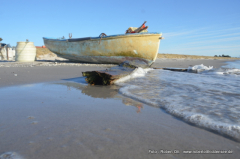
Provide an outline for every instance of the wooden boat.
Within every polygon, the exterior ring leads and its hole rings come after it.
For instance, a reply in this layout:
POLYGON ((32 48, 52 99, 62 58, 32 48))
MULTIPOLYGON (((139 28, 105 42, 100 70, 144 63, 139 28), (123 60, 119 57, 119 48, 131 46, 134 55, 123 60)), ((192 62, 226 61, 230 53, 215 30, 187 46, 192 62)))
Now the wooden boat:
POLYGON ((43 37, 44 43, 47 48, 51 51, 55 53, 59 56, 70 60, 89 63, 93 63, 118 64, 124 61, 140 60, 146 62, 149 66, 154 62, 157 57, 159 47, 160 43, 160 39, 162 39, 162 34, 158 33, 136 33, 132 34, 125 34, 115 35, 100 37, 74 38, 68 39, 59 39, 49 38, 43 37))

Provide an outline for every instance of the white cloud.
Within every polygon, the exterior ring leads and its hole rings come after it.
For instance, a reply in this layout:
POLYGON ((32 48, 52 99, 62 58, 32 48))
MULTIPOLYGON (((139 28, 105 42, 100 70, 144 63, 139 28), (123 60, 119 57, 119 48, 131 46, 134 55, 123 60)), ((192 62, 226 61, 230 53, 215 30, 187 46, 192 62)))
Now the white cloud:
POLYGON ((164 33, 163 36, 165 37, 165 41, 161 43, 163 43, 160 47, 160 52, 169 53, 189 54, 202 55, 209 55, 211 56, 217 54, 230 54, 233 56, 239 56, 240 52, 240 27, 228 28, 223 28, 214 29, 218 27, 214 26, 216 27, 208 27, 195 29, 187 31, 186 30, 179 32, 174 32, 164 33))

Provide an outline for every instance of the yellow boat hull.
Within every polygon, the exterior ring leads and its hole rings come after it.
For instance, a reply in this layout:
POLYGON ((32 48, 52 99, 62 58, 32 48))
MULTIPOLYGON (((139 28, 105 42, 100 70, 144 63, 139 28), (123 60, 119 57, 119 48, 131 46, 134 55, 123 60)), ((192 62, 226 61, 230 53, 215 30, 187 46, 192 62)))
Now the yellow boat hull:
POLYGON ((155 60, 157 56, 161 38, 162 34, 156 33, 138 33, 136 34, 128 34, 108 36, 102 37, 103 38, 97 37, 91 38, 67 39, 63 39, 43 38, 45 46, 51 51, 57 54, 58 56, 72 60, 81 62, 94 63, 101 63, 118 64, 124 61, 129 60, 129 61, 134 60, 138 60, 145 61, 150 66, 155 60))

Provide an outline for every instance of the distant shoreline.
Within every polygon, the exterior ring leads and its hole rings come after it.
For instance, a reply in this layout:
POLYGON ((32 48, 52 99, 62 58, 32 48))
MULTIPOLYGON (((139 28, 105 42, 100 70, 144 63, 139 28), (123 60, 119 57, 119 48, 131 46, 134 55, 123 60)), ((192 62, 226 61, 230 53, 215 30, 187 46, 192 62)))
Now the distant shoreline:
POLYGON ((185 55, 177 54, 173 54, 159 53, 157 57, 158 58, 165 59, 163 58, 170 59, 212 59, 227 60, 240 60, 240 58, 226 57, 219 57, 209 56, 193 55, 185 55))
MULTIPOLYGON (((164 59, 211 59, 228 60, 240 60, 240 58, 223 57, 204 56, 198 55, 189 55, 173 54, 159 53, 157 57, 157 58, 164 59)), ((40 58, 46 57, 44 58, 54 57, 57 55, 55 54, 48 49, 46 48, 37 48, 37 53, 36 57, 42 59, 40 58), (46 56, 47 54, 47 57, 46 56)))

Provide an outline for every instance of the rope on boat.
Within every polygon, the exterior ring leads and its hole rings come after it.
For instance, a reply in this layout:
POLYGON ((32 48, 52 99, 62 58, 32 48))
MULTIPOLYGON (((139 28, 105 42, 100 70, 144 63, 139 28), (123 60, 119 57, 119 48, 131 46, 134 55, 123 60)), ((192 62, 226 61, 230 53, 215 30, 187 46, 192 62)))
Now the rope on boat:
POLYGON ((99 36, 100 38, 99 45, 103 36, 108 36, 104 33, 101 33, 99 36))

